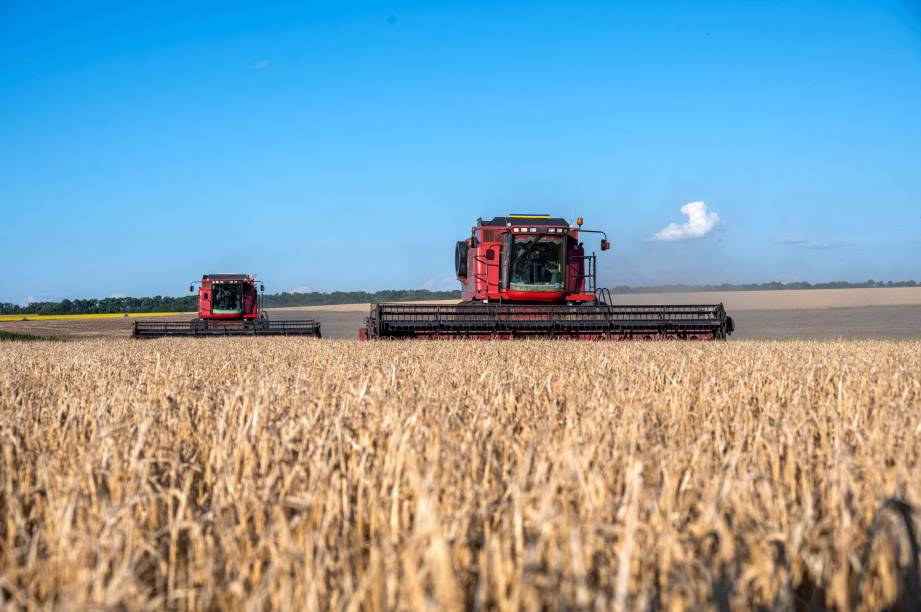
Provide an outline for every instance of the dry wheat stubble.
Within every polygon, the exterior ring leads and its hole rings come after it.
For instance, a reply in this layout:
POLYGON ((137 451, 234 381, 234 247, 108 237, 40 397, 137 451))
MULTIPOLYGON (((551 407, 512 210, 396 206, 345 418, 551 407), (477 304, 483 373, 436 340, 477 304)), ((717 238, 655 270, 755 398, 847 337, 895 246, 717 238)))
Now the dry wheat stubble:
POLYGON ((591 607, 798 606, 877 607, 919 596, 913 526, 919 516, 892 498, 917 507, 921 490, 921 342, 821 342, 612 345, 558 342, 451 342, 366 344, 295 339, 228 339, 0 344, 0 597, 6 604, 76 606, 92 604, 150 607, 448 608, 591 607))

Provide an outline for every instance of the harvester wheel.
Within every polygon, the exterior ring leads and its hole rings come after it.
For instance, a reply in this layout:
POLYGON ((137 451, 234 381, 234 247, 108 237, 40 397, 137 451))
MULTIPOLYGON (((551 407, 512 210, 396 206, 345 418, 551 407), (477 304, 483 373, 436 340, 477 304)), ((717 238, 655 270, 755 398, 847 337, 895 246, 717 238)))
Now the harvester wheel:
POLYGON ((455 261, 456 275, 459 277, 467 277, 467 267, 468 245, 466 241, 458 241, 456 245, 455 254, 455 261))

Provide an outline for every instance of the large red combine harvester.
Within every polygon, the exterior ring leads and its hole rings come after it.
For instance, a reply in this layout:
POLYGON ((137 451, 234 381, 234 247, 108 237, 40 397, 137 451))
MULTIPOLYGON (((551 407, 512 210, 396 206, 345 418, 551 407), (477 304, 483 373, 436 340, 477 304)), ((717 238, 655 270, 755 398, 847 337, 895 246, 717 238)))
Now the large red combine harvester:
MULTIPOLYGON (((321 336, 320 323, 314 320, 270 320, 262 307, 262 295, 265 286, 261 283, 257 292, 255 276, 244 274, 212 274, 203 276, 198 289, 198 319, 187 321, 135 321, 133 335, 137 338, 152 338, 172 336, 189 337, 230 336, 321 336)), ((191 284, 188 291, 193 292, 195 283, 191 284)))
POLYGON ((456 275, 461 284, 462 303, 454 305, 381 303, 372 305, 370 314, 359 335, 363 339, 398 338, 464 338, 503 339, 539 337, 593 340, 655 340, 662 339, 725 340, 734 330, 733 320, 726 313, 722 304, 698 305, 615 305, 608 290, 596 287, 596 254, 587 255, 580 239, 583 234, 592 233, 601 235, 600 249, 605 252, 611 246, 604 231, 584 229, 582 218, 572 227, 566 220, 545 215, 511 215, 488 220, 479 219, 469 238, 457 243, 455 254, 456 275))

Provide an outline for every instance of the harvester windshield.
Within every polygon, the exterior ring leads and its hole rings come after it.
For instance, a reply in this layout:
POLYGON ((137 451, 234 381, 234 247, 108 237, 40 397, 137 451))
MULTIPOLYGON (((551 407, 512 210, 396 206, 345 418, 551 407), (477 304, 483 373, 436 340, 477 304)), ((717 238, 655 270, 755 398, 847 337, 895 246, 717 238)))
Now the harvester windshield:
POLYGON ((243 306, 243 287, 242 283, 223 283, 212 286, 212 312, 216 314, 241 314, 243 306))
POLYGON ((513 235, 511 242, 511 256, 509 266, 509 286, 512 291, 533 292, 561 292, 564 286, 564 259, 565 239, 561 236, 542 235, 513 235))

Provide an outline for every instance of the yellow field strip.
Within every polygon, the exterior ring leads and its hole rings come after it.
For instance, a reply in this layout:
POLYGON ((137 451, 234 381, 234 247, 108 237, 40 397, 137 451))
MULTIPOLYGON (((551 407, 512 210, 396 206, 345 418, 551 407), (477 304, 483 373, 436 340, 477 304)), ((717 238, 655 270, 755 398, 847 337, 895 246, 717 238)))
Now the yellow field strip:
POLYGON ((157 312, 155 313, 114 313, 92 314, 52 315, 18 314, 10 315, 0 315, 0 322, 17 321, 32 321, 65 320, 103 319, 110 318, 135 317, 151 317, 168 316, 191 315, 196 313, 174 312, 157 312))

